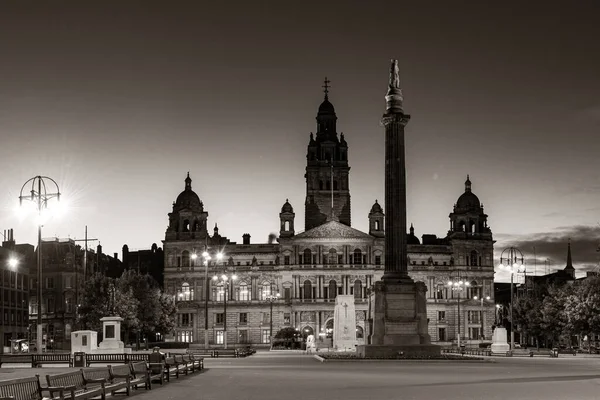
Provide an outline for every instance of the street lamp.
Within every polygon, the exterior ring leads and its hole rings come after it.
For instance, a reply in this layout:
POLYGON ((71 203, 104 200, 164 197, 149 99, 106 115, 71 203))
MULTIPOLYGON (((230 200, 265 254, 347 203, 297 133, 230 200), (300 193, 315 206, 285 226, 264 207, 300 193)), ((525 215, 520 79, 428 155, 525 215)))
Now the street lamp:
POLYGON ((511 276, 510 295, 510 333, 511 343, 510 350, 514 351, 514 336, 513 313, 513 293, 514 287, 513 279, 515 273, 525 272, 524 261, 524 255, 520 250, 514 247, 510 247, 503 250, 500 257, 500 269, 508 270, 511 276))
MULTIPOLYGON (((208 313, 208 303, 210 287, 208 276, 209 263, 212 258, 206 249, 205 245, 205 251, 201 255, 205 269, 204 279, 205 283, 204 298, 204 313, 205 325, 204 329, 205 349, 209 349, 209 336, 208 313)), ((223 254, 220 252, 216 254, 216 258, 219 262, 223 258, 223 254)), ((199 257, 195 252, 191 256, 192 259, 195 260, 199 257)))
POLYGON ((451 277, 447 283, 448 287, 450 287, 452 291, 457 293, 457 302, 458 324, 458 337, 457 344, 460 349, 461 343, 461 330, 460 307, 460 294, 465 287, 469 287, 470 283, 466 280, 461 279, 459 271, 457 275, 453 280, 451 277))
POLYGON ((222 283, 224 288, 224 308, 223 329, 223 339, 224 349, 227 349, 227 297, 229 290, 229 288, 238 277, 234 274, 228 275, 225 273, 219 276, 213 276, 213 281, 222 283))
POLYGON ((27 200, 35 204, 38 215, 38 243, 37 266, 37 301, 38 305, 37 316, 37 349, 38 353, 42 353, 43 336, 42 313, 42 240, 41 231, 43 223, 42 218, 43 211, 47 209, 49 200, 55 198, 60 202, 60 193, 58 185, 52 178, 41 176, 36 176, 25 182, 20 191, 19 200, 21 207, 23 204, 23 200, 27 200), (29 194, 24 195, 27 191, 24 192, 26 186, 30 185, 29 194))
POLYGON ((270 305, 270 329, 269 333, 270 343, 270 347, 272 350, 273 342, 273 303, 278 300, 281 296, 279 292, 273 295, 272 288, 269 293, 265 297, 266 300, 269 301, 270 305))
MULTIPOLYGON (((481 305, 481 316, 480 314, 481 322, 481 332, 480 336, 482 341, 483 341, 485 337, 484 336, 484 298, 482 295, 480 299, 481 305)), ((478 298, 478 296, 477 295, 472 298, 475 300, 479 299, 478 298)), ((486 296, 485 299, 486 300, 490 300, 490 296, 486 296)))

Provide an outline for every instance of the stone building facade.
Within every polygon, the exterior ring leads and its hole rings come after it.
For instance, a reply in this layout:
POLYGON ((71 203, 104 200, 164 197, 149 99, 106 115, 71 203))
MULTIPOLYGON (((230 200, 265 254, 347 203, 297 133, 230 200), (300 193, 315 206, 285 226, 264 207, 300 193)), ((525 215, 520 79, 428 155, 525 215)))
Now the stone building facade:
MULTIPOLYGON (((198 195, 193 191, 189 174, 185 180, 184 190, 174 202, 163 244, 165 261, 164 282, 166 292, 177 297, 178 313, 174 339, 178 341, 204 343, 206 334, 210 346, 262 345, 268 345, 272 318, 273 334, 285 327, 292 327, 303 333, 326 337, 332 333, 335 298, 338 294, 353 295, 355 299, 358 343, 363 344, 368 336, 370 288, 383 275, 384 255, 384 210, 376 200, 368 214, 369 233, 351 228, 348 151, 348 145, 343 135, 337 134, 335 109, 329 100, 326 86, 325 99, 318 110, 316 138, 311 132, 308 146, 306 171, 305 232, 295 232, 295 212, 287 199, 280 212, 280 232, 276 243, 253 244, 246 233, 241 245, 219 235, 216 224, 212 236, 208 231, 208 213, 198 195), (276 292, 280 297, 273 302, 269 301, 276 292)), ((434 343, 446 344, 455 341, 458 333, 458 301, 460 305, 461 338, 474 343, 491 339, 495 313, 493 286, 493 239, 482 204, 471 190, 471 183, 469 178, 450 215, 450 229, 444 238, 424 234, 421 241, 416 237, 412 225, 408 238, 409 272, 414 279, 427 285, 429 332, 434 343), (451 291, 447 281, 458 279, 470 282, 463 292, 451 291)))

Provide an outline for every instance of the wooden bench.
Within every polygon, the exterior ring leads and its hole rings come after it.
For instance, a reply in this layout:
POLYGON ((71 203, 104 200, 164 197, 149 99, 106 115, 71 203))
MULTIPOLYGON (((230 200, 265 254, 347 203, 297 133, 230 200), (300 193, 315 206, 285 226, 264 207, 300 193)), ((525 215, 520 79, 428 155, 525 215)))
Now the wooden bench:
POLYGON ((174 357, 176 363, 185 375, 188 375, 189 371, 193 372, 193 364, 189 358, 184 358, 184 356, 180 354, 175 354, 174 357))
POLYGON ((79 399, 87 399, 100 396, 102 400, 105 400, 105 379, 86 379, 82 370, 70 372, 54 375, 46 375, 47 383, 49 387, 59 388, 63 388, 64 396, 60 398, 67 398, 72 400, 79 399))
POLYGON ((150 378, 151 382, 158 381, 163 385, 165 381, 169 381, 169 373, 168 368, 164 360, 158 362, 154 362, 148 363, 148 369, 150 374, 150 378))
POLYGON ((40 367, 44 364, 68 364, 71 368, 73 365, 73 361, 70 353, 47 353, 45 354, 34 354, 30 356, 32 357, 31 362, 32 368, 40 367))
POLYGON ((132 383, 133 387, 137 389, 139 384, 143 383, 145 389, 149 390, 152 388, 151 385, 152 380, 151 377, 151 371, 148 365, 144 360, 140 362, 133 362, 129 364, 130 371, 133 378, 132 383))
POLYGON ((118 390, 125 389, 125 394, 130 395, 130 385, 128 379, 115 379, 111 372, 111 366, 106 367, 102 367, 82 369, 81 370, 84 376, 85 381, 90 383, 90 387, 95 386, 92 382, 96 382, 96 386, 100 384, 99 382, 104 382, 105 391, 110 392, 113 397, 118 390))
POLYGON ((188 349, 187 352, 189 354, 197 355, 202 356, 207 356, 214 357, 214 351, 211 349, 188 349))
POLYGON ((48 398, 42 394, 47 391, 51 397, 56 397, 60 398, 63 397, 63 389, 54 387, 42 388, 39 379, 39 374, 32 377, 20 378, 0 381, 0 398, 8 398, 16 400, 40 400, 48 398))
POLYGON ((188 365, 190 372, 193 372, 197 370, 199 371, 201 368, 199 361, 193 359, 190 354, 186 354, 181 356, 184 362, 188 365))
POLYGON ((3 354, 1 355, 0 356, 0 367, 5 363, 31 364, 32 362, 32 355, 23 355, 25 354, 17 355, 13 355, 3 354))
POLYGON ((236 358, 239 357, 238 350, 236 349, 218 349, 214 350, 214 357, 218 358, 221 357, 232 357, 236 358))
POLYGON ((194 354, 188 354, 188 356, 195 366, 195 369, 201 371, 204 369, 204 358, 196 355, 194 354))
POLYGON ((176 377, 177 378, 179 378, 179 374, 185 369, 187 372, 187 366, 179 362, 178 361, 174 356, 171 357, 166 357, 164 361, 167 372, 167 381, 170 381, 170 376, 172 375, 176 377))
POLYGON ((89 366, 94 363, 111 364, 117 363, 121 364, 125 364, 126 362, 125 354, 86 354, 86 366, 90 367, 89 366))

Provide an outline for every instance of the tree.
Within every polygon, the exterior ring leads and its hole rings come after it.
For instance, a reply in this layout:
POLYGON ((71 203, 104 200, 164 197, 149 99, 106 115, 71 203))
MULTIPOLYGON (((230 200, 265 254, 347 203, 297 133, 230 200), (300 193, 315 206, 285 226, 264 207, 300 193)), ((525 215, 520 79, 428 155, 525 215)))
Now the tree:
POLYGON ((599 293, 600 287, 600 279, 596 277, 580 281, 574 283, 571 291, 565 299, 565 311, 567 322, 567 327, 570 332, 579 333, 580 340, 600 330, 600 316, 597 311, 600 310, 600 297, 599 293))
POLYGON ((542 333, 542 322, 543 318, 542 311, 542 302, 538 291, 531 289, 514 301, 513 315, 514 323, 526 337, 529 336, 534 337, 536 341, 536 347, 539 347, 539 337, 542 333))
POLYGON ((164 334, 169 333, 173 330, 175 323, 175 317, 177 309, 174 300, 171 296, 162 293, 156 281, 148 274, 143 275, 133 270, 128 270, 123 273, 117 284, 121 293, 130 290, 134 298, 138 301, 140 305, 137 309, 137 321, 136 332, 146 335, 150 335, 159 332, 164 334))
POLYGON ((135 298, 131 289, 120 288, 115 284, 114 280, 96 272, 87 280, 83 290, 81 304, 78 311, 78 320, 84 329, 90 329, 100 332, 102 329, 102 323, 100 319, 107 316, 119 316, 123 318, 123 327, 126 332, 130 329, 135 329, 138 324, 137 316, 139 303, 135 298))
POLYGON ((548 337, 553 344, 558 343, 562 335, 571 333, 565 309, 565 304, 567 297, 571 294, 572 288, 570 285, 556 286, 558 285, 552 285, 548 287, 548 294, 544 299, 542 303, 542 321, 541 326, 548 337))
POLYGON ((164 334, 172 332, 175 326, 177 309, 174 297, 160 292, 159 298, 160 308, 161 306, 159 318, 156 328, 156 331, 164 334))
POLYGON ((77 314, 79 324, 85 329, 99 331, 103 328, 100 319, 108 315, 109 296, 110 290, 111 280, 101 274, 96 273, 86 280, 83 290, 81 301, 77 314))

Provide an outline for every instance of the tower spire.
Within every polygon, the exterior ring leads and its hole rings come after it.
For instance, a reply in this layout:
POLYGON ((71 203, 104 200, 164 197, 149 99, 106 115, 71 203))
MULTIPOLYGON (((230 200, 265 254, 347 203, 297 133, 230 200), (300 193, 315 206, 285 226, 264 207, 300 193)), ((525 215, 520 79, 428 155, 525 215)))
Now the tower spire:
POLYGON ((327 100, 328 100, 328 98, 329 88, 332 86, 329 86, 329 82, 330 84, 331 82, 326 76, 324 80, 324 85, 322 86, 324 89, 324 95, 325 93, 324 99, 327 100))
POLYGON ((568 241, 568 245, 567 262, 566 269, 574 269, 573 265, 572 264, 571 245, 571 240, 569 237, 568 241))

